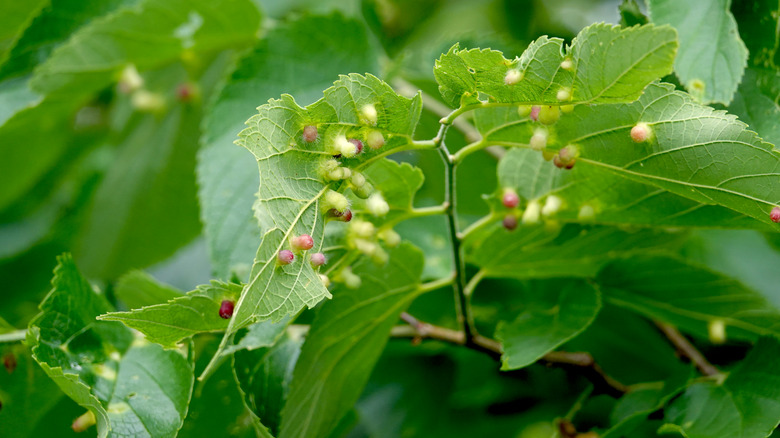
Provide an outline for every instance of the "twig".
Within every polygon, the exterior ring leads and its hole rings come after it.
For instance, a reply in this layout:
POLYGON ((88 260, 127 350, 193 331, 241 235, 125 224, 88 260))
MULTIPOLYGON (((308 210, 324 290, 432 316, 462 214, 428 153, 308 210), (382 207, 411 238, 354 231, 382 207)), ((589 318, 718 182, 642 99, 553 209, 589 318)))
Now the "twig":
MULTIPOLYGON (((438 116, 443 118, 448 116, 453 111, 443 103, 426 93, 419 90, 412 84, 402 79, 398 78, 392 81, 394 87, 400 94, 411 98, 419 92, 421 93, 425 108, 438 116)), ((478 130, 471 124, 463 118, 457 118, 452 120, 452 126, 463 134, 467 142, 472 143, 479 142, 482 137, 478 130)), ((506 152, 504 148, 496 146, 491 146, 485 149, 488 153, 497 159, 502 158, 506 152)))
POLYGON ((25 340, 26 335, 28 330, 16 330, 8 333, 0 334, 0 343, 11 342, 16 342, 25 340))
POLYGON ((674 346, 680 356, 686 358, 695 365, 698 370, 705 376, 712 376, 721 373, 718 369, 708 361, 704 355, 682 335, 676 327, 662 322, 656 322, 656 325, 674 346))
MULTIPOLYGON (((500 358, 502 351, 500 343, 492 339, 475 334, 472 345, 466 345, 463 332, 436 326, 419 320, 405 311, 400 317, 410 326, 401 326, 393 328, 391 335, 395 337, 411 337, 418 341, 425 339, 437 340, 467 347, 487 354, 496 359, 500 358)), ((627 387, 604 373, 604 372, 588 352, 572 352, 554 351, 545 355, 540 361, 549 366, 557 366, 576 370, 593 384, 595 394, 605 394, 615 397, 620 397, 627 391, 627 387)))

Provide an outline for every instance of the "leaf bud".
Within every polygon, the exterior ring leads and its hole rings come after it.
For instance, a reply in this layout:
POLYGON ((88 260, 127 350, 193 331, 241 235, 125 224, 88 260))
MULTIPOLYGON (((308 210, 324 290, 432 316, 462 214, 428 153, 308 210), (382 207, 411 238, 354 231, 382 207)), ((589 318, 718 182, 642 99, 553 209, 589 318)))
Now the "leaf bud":
POLYGON ((362 186, 353 188, 353 193, 358 197, 362 199, 366 199, 373 193, 374 189, 371 183, 366 181, 362 186))
POLYGON ((366 179, 364 175, 362 173, 356 172, 354 173, 353 173, 350 180, 351 184, 355 187, 361 187, 366 183, 366 179))

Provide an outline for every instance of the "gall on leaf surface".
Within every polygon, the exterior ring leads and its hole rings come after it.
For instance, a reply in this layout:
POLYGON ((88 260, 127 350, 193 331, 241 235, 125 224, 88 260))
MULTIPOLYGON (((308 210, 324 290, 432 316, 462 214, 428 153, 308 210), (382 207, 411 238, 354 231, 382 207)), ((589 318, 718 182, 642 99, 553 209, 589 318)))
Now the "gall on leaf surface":
POLYGON ((103 295, 97 294, 79 272, 69 254, 60 257, 53 281, 53 289, 40 305, 41 312, 30 323, 27 338, 33 357, 65 394, 95 415, 99 438, 129 436, 174 437, 182 426, 187 410, 193 385, 193 368, 179 351, 167 351, 158 345, 134 338, 130 330, 116 322, 96 321, 96 317, 112 310, 103 295))
POLYGON ((478 94, 488 95, 490 102, 504 103, 561 105, 562 90, 568 92, 566 104, 630 102, 638 98, 649 83, 671 72, 677 48, 677 33, 669 26, 657 26, 649 25, 625 28, 604 24, 594 24, 582 30, 565 51, 562 39, 542 37, 533 42, 518 59, 506 59, 501 52, 488 49, 461 50, 457 43, 435 63, 434 74, 444 101, 454 107, 478 102, 478 94), (518 68, 524 78, 511 85, 505 83, 506 71, 518 68))

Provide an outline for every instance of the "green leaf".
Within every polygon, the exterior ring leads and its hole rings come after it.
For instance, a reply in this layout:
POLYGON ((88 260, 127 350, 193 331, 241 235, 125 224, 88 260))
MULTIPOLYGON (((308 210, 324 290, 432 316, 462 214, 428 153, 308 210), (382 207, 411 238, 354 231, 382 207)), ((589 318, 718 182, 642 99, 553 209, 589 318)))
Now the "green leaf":
POLYGON ((40 306, 41 312, 30 324, 27 341, 31 347, 33 356, 43 369, 69 397, 92 412, 97 417, 98 437, 135 435, 153 437, 173 437, 182 425, 192 389, 193 371, 187 360, 177 351, 165 351, 157 345, 132 340, 132 334, 120 324, 113 322, 94 321, 97 316, 111 310, 104 297, 96 294, 78 271, 69 255, 60 256, 53 281, 53 289, 40 306))
POLYGON ((560 105, 562 101, 573 103, 609 103, 630 102, 638 98, 649 83, 671 72, 677 46, 676 33, 669 27, 644 26, 624 28, 603 24, 596 24, 583 29, 564 52, 563 39, 542 37, 533 42, 519 59, 506 60, 500 52, 487 49, 460 50, 457 44, 436 62, 434 73, 444 100, 454 108, 464 103, 477 103, 478 94, 487 95, 491 101, 502 103, 527 103, 560 105), (504 81, 508 71, 515 69, 522 73, 522 81, 508 85, 504 81), (560 99, 556 96, 561 89, 569 90, 570 99, 560 99), (560 65, 566 58, 572 62, 572 68, 564 69, 560 65))
POLYGON ((11 49, 33 19, 48 2, 45 0, 35 0, 28 2, 9 2, 4 4, 3 16, 0 19, 0 66, 4 63, 11 49))
POLYGON ((144 0, 136 8, 126 8, 115 13, 94 21, 80 30, 64 45, 56 49, 48 60, 37 68, 31 83, 33 89, 48 94, 86 94, 100 90, 113 82, 128 64, 135 64, 139 70, 152 69, 179 59, 183 53, 207 52, 249 44, 254 41, 261 17, 254 4, 248 0, 144 0))
POLYGON ((502 370, 518 369, 532 364, 549 352, 580 333, 593 322, 601 306, 599 292, 590 284, 583 281, 568 280, 553 284, 548 282, 544 283, 549 289, 535 290, 534 296, 526 296, 526 309, 512 322, 503 322, 498 325, 496 336, 502 345, 502 370))
POLYGON ((675 72, 688 91, 703 103, 719 102, 726 105, 730 103, 743 75, 748 55, 747 49, 739 36, 735 19, 729 10, 731 0, 709 0, 694 2, 681 2, 673 0, 647 0, 648 12, 652 22, 659 24, 668 24, 674 27, 679 35, 679 52, 674 64, 675 72))
POLYGON ((689 438, 752 437, 768 437, 780 422, 780 375, 776 366, 776 360, 780 353, 780 343, 775 338, 762 338, 756 345, 746 358, 721 382, 704 381, 693 384, 665 410, 665 419, 667 423, 661 430, 676 431, 689 438))
POLYGON ((0 371, 0 402, 3 406, 0 410, 0 435, 11 437, 35 437, 34 430, 41 425, 46 424, 51 432, 60 436, 68 431, 70 424, 63 424, 61 428, 54 426, 51 422, 51 417, 59 402, 64 399, 64 395, 55 384, 44 372, 31 356, 29 350, 19 343, 8 348, 0 348, 0 356, 5 358, 12 354, 17 365, 13 372, 0 371))
MULTIPOLYGON (((133 6, 138 0, 98 0, 85 2, 74 0, 53 0, 38 5, 37 14, 26 23, 27 26, 8 48, 7 59, 0 56, 0 79, 23 76, 31 72, 35 66, 45 61, 56 47, 66 42, 71 35, 94 19, 114 11, 124 6, 133 6)), ((39 2, 7 2, 10 4, 32 6, 39 2)), ((4 4, 4 9, 10 6, 4 4)))
POLYGON ((780 199, 780 153, 769 144, 764 142, 732 115, 694 103, 688 94, 676 91, 669 84, 655 84, 648 87, 637 102, 627 105, 588 107, 577 107, 571 117, 562 117, 555 127, 554 149, 569 144, 577 145, 580 155, 576 165, 596 166, 641 183, 649 184, 700 203, 721 205, 777 228, 769 219, 769 213, 780 199), (643 143, 633 143, 629 132, 637 122, 647 123, 654 137, 643 143))
POLYGON ((654 412, 662 408, 671 399, 685 389, 688 383, 688 375, 678 374, 663 382, 657 382, 643 386, 639 385, 630 389, 617 403, 610 416, 612 426, 601 435, 602 438, 618 438, 630 436, 647 421, 647 417, 654 412))
POLYGON ((742 82, 729 108, 729 112, 738 116, 740 120, 746 123, 765 140, 775 145, 780 144, 780 126, 776 123, 780 116, 780 106, 768 96, 763 93, 759 85, 759 72, 753 69, 747 69, 742 82))
MULTIPOLYGON (((735 0, 731 6, 731 10, 739 24, 739 32, 750 54, 750 61, 753 65, 773 69, 778 65, 778 50, 777 43, 780 30, 777 25, 780 12, 780 3, 773 0, 735 0)), ((749 81, 744 79, 741 84, 745 84, 749 81)))
POLYGON ((522 227, 514 231, 508 231, 499 224, 495 224, 468 244, 466 251, 467 260, 479 266, 487 277, 537 278, 562 277, 594 277, 604 264, 616 257, 644 253, 654 250, 664 250, 678 245, 683 236, 645 229, 625 231, 610 227, 583 227, 572 224, 568 225, 557 231, 551 230, 544 226, 522 227))
POLYGON ((423 254, 407 242, 389 252, 389 265, 378 267, 365 257, 353 266, 353 272, 362 278, 362 288, 354 290, 340 288, 334 291, 335 298, 320 309, 307 337, 296 365, 282 417, 280 438, 307 436, 327 436, 356 402, 370 374, 384 347, 391 329, 401 313, 416 296, 423 263, 423 254))
POLYGON ((542 155, 530 149, 511 149, 501 160, 498 167, 499 191, 505 188, 513 188, 519 195, 527 200, 543 200, 554 195, 562 201, 560 209, 552 215, 554 219, 567 222, 580 222, 619 225, 624 224, 665 227, 684 227, 753 228, 772 231, 771 226, 733 210, 721 206, 704 204, 653 186, 622 177, 608 170, 590 166, 576 166, 568 171, 562 171, 543 159, 542 155), (583 216, 585 209, 591 209, 593 215, 583 216))
POLYGON ((597 280, 600 285, 604 299, 652 318, 667 322, 685 331, 706 339, 708 335, 708 324, 719 321, 725 324, 727 337, 751 341, 762 335, 780 335, 780 312, 771 306, 763 296, 747 288, 737 281, 699 266, 672 257, 658 256, 636 256, 630 259, 617 260, 604 267, 597 280))
POLYGON ((336 14, 327 16, 306 16, 282 23, 272 29, 250 54, 243 58, 223 89, 205 120, 203 147, 198 158, 199 197, 204 228, 216 277, 227 278, 231 270, 237 269, 243 277, 247 275, 262 234, 251 210, 259 180, 256 167, 245 150, 232 144, 236 135, 244 126, 243 122, 256 112, 257 104, 285 92, 295 95, 302 102, 312 102, 321 96, 322 90, 328 87, 339 74, 353 72, 369 72, 377 70, 368 37, 362 24, 357 21, 336 14), (306 56, 289 56, 296 53, 306 56))
POLYGON ((69 118, 80 102, 71 100, 53 99, 33 99, 24 103, 22 108, 11 115, 0 128, 0 154, 4 157, 0 161, 0 173, 9 182, 0 193, 0 209, 7 207, 32 188, 61 157, 66 150, 72 137, 72 127, 69 118), (33 131, 36 135, 30 135, 33 131))
POLYGON ((183 296, 178 297, 165 304, 159 304, 132 310, 128 312, 114 312, 101 315, 98 319, 105 321, 118 321, 143 333, 149 341, 157 343, 166 348, 176 348, 178 343, 198 333, 222 331, 226 329, 229 321, 220 317, 219 311, 222 300, 237 301, 243 286, 231 283, 223 283, 215 280, 208 285, 203 285, 183 296))
POLYGON ((602 289, 602 307, 594 322, 582 333, 565 344, 561 349, 565 351, 588 351, 606 374, 627 385, 631 385, 644 382, 677 381, 687 379, 694 371, 691 365, 680 361, 674 348, 656 326, 643 317, 611 304, 606 294, 602 289))
POLYGON ((146 306, 150 306, 167 302, 181 296, 182 292, 166 284, 159 282, 153 277, 143 271, 138 270, 134 270, 120 277, 115 287, 115 295, 119 299, 130 309, 135 309, 146 306))
POLYGON ((421 109, 421 98, 407 99, 398 95, 386 84, 373 76, 352 74, 341 78, 324 93, 325 97, 305 109, 298 106, 291 96, 285 95, 258 108, 259 113, 247 121, 249 127, 242 131, 238 143, 250 150, 257 159, 260 171, 260 187, 254 208, 261 227, 267 230, 258 249, 249 282, 245 287, 226 335, 252 322, 265 319, 277 321, 286 315, 294 314, 305 306, 311 307, 330 295, 305 257, 300 255, 289 265, 277 266, 277 253, 287 246, 287 240, 295 235, 308 234, 314 239, 314 251, 320 251, 323 243, 325 218, 322 209, 322 196, 334 186, 322 180, 318 172, 322 162, 332 158, 322 146, 339 133, 362 138, 368 130, 376 129, 384 132, 386 143, 383 149, 373 151, 368 148, 358 157, 345 160, 345 166, 357 168, 389 150, 409 146, 421 109), (364 128, 359 123, 359 110, 368 104, 375 105, 379 119, 375 128, 364 128), (300 138, 305 125, 318 124, 319 140, 308 145, 300 138))
POLYGON ((293 370, 301 350, 303 340, 286 334, 275 345, 253 350, 238 351, 234 356, 234 372, 243 394, 243 400, 252 413, 263 426, 268 428, 274 436, 278 435, 281 419, 281 414, 293 376, 293 370))

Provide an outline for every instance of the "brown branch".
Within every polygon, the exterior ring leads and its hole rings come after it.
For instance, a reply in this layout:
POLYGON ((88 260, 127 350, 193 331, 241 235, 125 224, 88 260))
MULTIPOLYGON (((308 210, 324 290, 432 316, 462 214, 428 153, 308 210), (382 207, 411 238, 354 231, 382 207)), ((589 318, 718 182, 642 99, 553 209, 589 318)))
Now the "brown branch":
MULTIPOLYGON (((463 332, 436 326, 419 320, 405 311, 400 317, 410 326, 400 326, 393 329, 391 334, 395 337, 412 337, 416 343, 426 339, 431 339, 464 346, 487 354, 496 359, 500 358, 502 351, 500 343, 492 339, 477 334, 473 338, 473 345, 466 345, 463 332)), ((603 393, 617 398, 627 392, 627 387, 604 373, 604 372, 588 352, 573 352, 553 351, 545 355, 540 361, 549 366, 556 366, 577 371, 594 384, 594 393, 603 393)))
POLYGON ((686 358, 695 365, 698 370, 705 376, 712 376, 721 373, 714 365, 712 365, 700 351, 684 337, 676 327, 662 322, 656 322, 656 325, 674 346, 681 357, 686 358))

